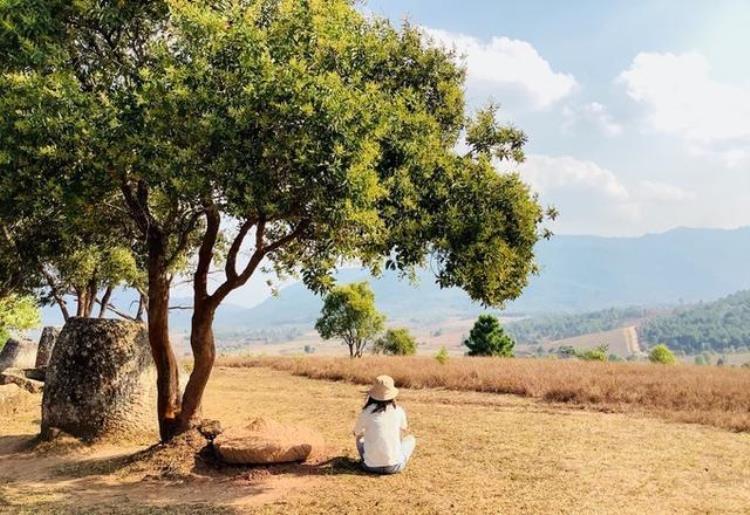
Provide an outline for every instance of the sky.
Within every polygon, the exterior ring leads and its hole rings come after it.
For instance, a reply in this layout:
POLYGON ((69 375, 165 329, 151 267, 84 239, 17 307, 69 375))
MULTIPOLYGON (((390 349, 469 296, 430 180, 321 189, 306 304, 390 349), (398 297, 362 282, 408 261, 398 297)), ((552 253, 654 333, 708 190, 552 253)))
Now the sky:
MULTIPOLYGON (((556 206, 561 215, 550 227, 555 233, 612 236, 638 236, 679 227, 733 228, 750 224, 750 29, 750 1, 716 0, 630 0, 512 1, 490 0, 370 0, 359 5, 368 14, 390 18, 398 26, 406 19, 419 26, 438 44, 458 49, 467 68, 466 98, 469 112, 492 100, 502 105, 501 118, 523 129, 529 137, 526 160, 518 170, 545 203, 556 206)), ((268 274, 256 274, 248 284, 230 295, 226 302, 250 307, 269 297, 268 274)), ((190 296, 188 285, 173 292, 173 297, 190 296)))
POLYGON ((422 28, 435 44, 457 49, 467 70, 466 96, 469 113, 491 100, 501 105, 500 118, 524 130, 529 138, 526 161, 517 169, 545 203, 555 205, 561 216, 551 227, 556 234, 588 234, 610 236, 637 236, 683 226, 729 228, 750 225, 750 64, 750 1, 580 0, 573 1, 423 0, 368 0, 360 9, 400 24, 405 20, 422 28))

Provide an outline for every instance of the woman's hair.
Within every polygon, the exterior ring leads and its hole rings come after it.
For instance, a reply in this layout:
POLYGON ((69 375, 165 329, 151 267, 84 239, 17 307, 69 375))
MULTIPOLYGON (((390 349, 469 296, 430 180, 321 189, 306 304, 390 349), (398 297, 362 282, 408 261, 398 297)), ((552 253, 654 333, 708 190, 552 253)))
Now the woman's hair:
POLYGON ((381 401, 371 398, 373 397, 368 396, 368 398, 364 406, 363 405, 363 410, 368 408, 370 406, 374 406, 372 413, 384 412, 389 406, 395 408, 396 404, 395 400, 381 401))

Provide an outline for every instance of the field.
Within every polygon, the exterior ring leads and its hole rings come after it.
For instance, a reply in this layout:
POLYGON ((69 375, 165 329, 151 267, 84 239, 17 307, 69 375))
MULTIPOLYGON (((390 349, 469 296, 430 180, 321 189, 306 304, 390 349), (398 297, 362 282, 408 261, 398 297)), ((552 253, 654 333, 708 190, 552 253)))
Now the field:
MULTIPOLYGON (((366 476, 359 471, 350 435, 351 425, 362 401, 363 386, 345 382, 315 380, 267 367, 277 362, 258 367, 217 367, 208 388, 204 411, 207 417, 220 419, 225 426, 242 425, 257 415, 308 425, 322 432, 327 442, 326 452, 309 464, 237 470, 230 474, 207 475, 196 468, 195 476, 170 478, 154 470, 121 467, 121 457, 143 448, 144 442, 89 447, 76 444, 29 447, 38 429, 38 396, 28 394, 8 423, 0 426, 0 513, 370 513, 582 513, 746 513, 750 502, 750 434, 701 425, 680 423, 634 413, 608 413, 513 395, 428 388, 402 389, 401 400, 419 444, 413 460, 402 475, 383 477, 366 476)), ((373 374, 386 371, 381 360, 369 359, 356 362, 373 374)), ((428 367, 424 362, 412 371, 428 367)))
POLYGON ((370 383, 374 369, 391 375, 399 386, 414 388, 442 388, 451 390, 511 394, 557 403, 563 403, 600 410, 642 412, 672 420, 701 423, 738 431, 750 431, 750 369, 683 366, 668 367, 646 363, 610 363, 533 359, 451 358, 444 366, 432 358, 371 357, 361 360, 342 358, 235 358, 223 358, 222 364, 235 367, 265 366, 307 377, 365 384, 370 383))
MULTIPOLYGON (((636 354, 642 350, 638 338, 637 332, 634 326, 628 326, 606 331, 593 333, 547 342, 540 344, 545 351, 556 350, 562 346, 570 346, 576 349, 581 350, 592 349, 601 345, 607 345, 609 353, 615 354, 623 358, 636 354)), ((538 346, 530 345, 525 346, 519 346, 519 349, 530 351, 536 350, 538 346)))

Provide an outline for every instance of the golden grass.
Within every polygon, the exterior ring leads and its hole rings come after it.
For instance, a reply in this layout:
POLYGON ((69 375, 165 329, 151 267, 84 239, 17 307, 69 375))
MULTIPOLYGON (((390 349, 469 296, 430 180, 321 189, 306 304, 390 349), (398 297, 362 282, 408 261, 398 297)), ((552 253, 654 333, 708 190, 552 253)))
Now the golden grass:
POLYGON ((221 420, 224 427, 241 427, 257 416, 270 417, 284 423, 303 424, 321 432, 327 443, 327 454, 312 464, 255 468, 230 481, 207 474, 191 481, 172 481, 159 478, 145 480, 129 466, 111 474, 92 465, 133 452, 125 448, 111 448, 104 457, 97 446, 55 455, 14 451, 14 441, 31 439, 38 430, 38 394, 35 408, 19 412, 12 428, 0 422, 0 513, 238 513, 310 514, 325 513, 659 513, 746 513, 750 501, 750 433, 733 433, 712 427, 670 423, 649 417, 584 411, 515 396, 430 389, 403 389, 398 401, 408 413, 411 430, 417 439, 417 449, 404 473, 382 477, 364 474, 359 467, 350 431, 361 406, 363 386, 342 382, 316 381, 267 368, 215 368, 204 398, 204 416, 221 420))
POLYGON ((434 359, 425 357, 368 357, 361 359, 314 357, 287 358, 279 357, 226 357, 219 360, 222 365, 236 367, 269 367, 305 377, 369 385, 375 375, 390 374, 401 388, 441 388, 453 390, 511 394, 608 411, 640 411, 675 421, 706 424, 736 431, 750 431, 750 369, 688 366, 666 366, 643 363, 610 363, 552 360, 479 358, 453 358, 443 366, 434 359))

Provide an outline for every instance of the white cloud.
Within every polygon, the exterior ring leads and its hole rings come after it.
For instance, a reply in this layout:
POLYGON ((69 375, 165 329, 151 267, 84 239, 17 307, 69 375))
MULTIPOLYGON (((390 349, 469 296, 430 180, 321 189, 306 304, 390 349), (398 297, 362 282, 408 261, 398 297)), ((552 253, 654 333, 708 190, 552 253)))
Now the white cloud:
POLYGON ((624 83, 629 97, 648 108, 648 123, 656 131, 681 137, 705 153, 714 153, 718 156, 724 156, 727 163, 734 161, 750 146, 750 87, 720 82, 710 76, 710 64, 705 57, 697 53, 674 54, 670 53, 639 53, 629 68, 620 74, 618 81, 624 83))
POLYGON ((519 168, 522 176, 537 192, 544 193, 562 189, 584 191, 613 199, 626 200, 631 196, 625 187, 610 170, 603 168, 591 161, 580 160, 570 156, 560 156, 554 157, 542 155, 529 155, 526 160, 519 168))
POLYGON ((695 212, 694 205, 697 197, 695 193, 669 183, 647 180, 626 184, 612 171, 594 162, 569 156, 553 156, 532 154, 517 168, 523 179, 538 193, 543 203, 553 205, 560 211, 560 217, 552 226, 553 230, 565 233, 637 235, 645 230, 663 230, 676 225, 684 225, 680 220, 692 220, 685 215, 695 212))
POLYGON ((570 74, 555 72, 550 65, 529 42, 502 37, 493 37, 488 43, 471 36, 425 27, 422 29, 439 44, 450 48, 454 48, 466 59, 467 79, 470 84, 484 84, 497 87, 520 88, 536 109, 544 109, 570 94, 577 85, 575 78, 570 74))
POLYGON ((660 182, 645 180, 640 182, 640 189, 639 196, 646 200, 665 202, 678 202, 696 199, 696 194, 674 185, 660 182))
POLYGON ((562 111, 564 119, 563 129, 568 129, 582 122, 592 125, 609 137, 616 136, 622 133, 623 128, 620 124, 614 121, 607 108, 603 104, 596 102, 592 102, 576 108, 565 106, 562 111))

